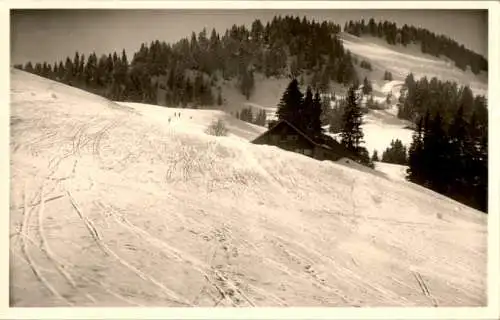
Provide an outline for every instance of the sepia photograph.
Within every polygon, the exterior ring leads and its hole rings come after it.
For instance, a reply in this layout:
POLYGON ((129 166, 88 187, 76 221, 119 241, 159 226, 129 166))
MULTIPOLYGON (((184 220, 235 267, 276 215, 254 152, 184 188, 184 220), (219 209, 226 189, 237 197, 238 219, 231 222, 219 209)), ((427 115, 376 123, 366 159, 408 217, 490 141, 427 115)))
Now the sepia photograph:
POLYGON ((488 307, 488 293, 488 128, 489 112, 488 9, 326 9, 74 8, 14 8, 10 10, 9 199, 9 304, 11 308, 55 307, 282 308, 290 307, 353 308, 382 307, 488 307))

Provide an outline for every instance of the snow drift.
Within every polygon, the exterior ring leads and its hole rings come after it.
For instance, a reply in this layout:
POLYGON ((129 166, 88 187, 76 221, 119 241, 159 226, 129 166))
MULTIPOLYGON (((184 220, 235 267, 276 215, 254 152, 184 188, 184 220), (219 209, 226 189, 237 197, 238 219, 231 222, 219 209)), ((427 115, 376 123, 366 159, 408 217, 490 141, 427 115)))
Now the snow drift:
POLYGON ((404 181, 397 181, 338 163, 321 162, 273 147, 253 145, 246 140, 259 133, 259 128, 234 119, 229 125, 232 136, 215 138, 204 133, 211 119, 225 115, 218 111, 171 109, 135 104, 118 104, 82 91, 17 70, 11 70, 11 120, 10 289, 12 306, 431 306, 486 306, 487 219, 485 215, 449 199, 404 181))

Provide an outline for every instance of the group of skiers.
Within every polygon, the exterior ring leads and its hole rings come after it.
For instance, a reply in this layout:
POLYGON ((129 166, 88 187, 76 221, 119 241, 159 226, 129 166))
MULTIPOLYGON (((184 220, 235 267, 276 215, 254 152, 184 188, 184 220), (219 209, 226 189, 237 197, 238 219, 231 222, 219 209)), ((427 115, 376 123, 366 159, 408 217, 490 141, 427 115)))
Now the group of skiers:
MULTIPOLYGON (((180 112, 177 113, 176 111, 174 114, 175 119, 176 118, 180 118, 180 112)), ((170 117, 169 116, 168 122, 170 123, 172 118, 170 117)))

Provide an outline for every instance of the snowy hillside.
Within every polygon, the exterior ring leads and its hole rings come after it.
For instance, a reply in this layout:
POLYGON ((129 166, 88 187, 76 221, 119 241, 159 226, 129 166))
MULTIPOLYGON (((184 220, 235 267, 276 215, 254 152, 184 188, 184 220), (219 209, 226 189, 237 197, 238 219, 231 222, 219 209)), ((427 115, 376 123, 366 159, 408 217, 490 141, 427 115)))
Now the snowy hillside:
POLYGON ((235 138, 246 141, 250 141, 267 130, 266 128, 236 119, 225 112, 218 110, 203 110, 175 108, 166 108, 161 106, 126 102, 115 102, 119 105, 131 108, 139 113, 149 121, 153 121, 161 126, 168 124, 168 128, 177 132, 189 133, 196 132, 204 132, 209 124, 213 121, 219 119, 223 119, 229 131, 229 136, 235 138))
POLYGON ((233 136, 216 138, 203 133, 212 117, 224 116, 221 112, 162 108, 136 104, 118 104, 79 90, 16 70, 11 70, 11 110, 10 297, 12 306, 307 306, 486 306, 487 216, 453 201, 403 181, 396 181, 337 163, 321 162, 273 147, 253 145, 243 140, 259 132, 259 128, 235 120, 229 124, 233 136), (171 117, 180 110, 180 119, 171 117))
MULTIPOLYGON (((374 100, 384 104, 388 92, 392 94, 392 107, 385 111, 370 111, 364 118, 363 130, 365 135, 365 146, 371 155, 375 149, 381 154, 390 144, 393 139, 400 139, 405 145, 410 146, 413 131, 407 128, 409 122, 396 118, 397 110, 396 105, 400 90, 406 76, 412 71, 416 79, 426 76, 430 78, 435 77, 444 81, 448 80, 456 82, 460 85, 469 85, 475 94, 487 95, 487 76, 484 72, 476 76, 470 71, 465 72, 459 69, 447 58, 438 58, 421 52, 417 45, 410 45, 406 47, 389 45, 383 39, 367 36, 359 37, 346 33, 341 33, 340 37, 346 49, 360 60, 365 60, 371 63, 373 70, 369 72, 356 64, 355 68, 361 81, 365 76, 372 83, 374 100), (385 71, 391 71, 394 81, 384 81, 383 76, 385 71)), ((238 90, 235 82, 223 82, 222 91, 226 100, 224 108, 228 111, 236 111, 249 106, 253 106, 254 110, 265 109, 270 120, 275 117, 276 106, 288 84, 289 79, 285 77, 280 79, 272 78, 268 79, 257 73, 255 81, 255 91, 248 101, 238 90)), ((334 88, 337 96, 345 95, 346 88, 338 85, 334 88)))
MULTIPOLYGON (((374 71, 369 72, 363 70, 362 76, 368 76, 369 80, 381 82, 383 75, 386 70, 391 72, 395 80, 402 81, 411 71, 417 79, 426 76, 429 78, 436 77, 441 80, 445 81, 447 80, 454 81, 461 85, 469 85, 475 94, 486 94, 487 90, 487 74, 483 72, 479 75, 475 75, 469 70, 464 72, 455 66, 453 62, 446 58, 438 58, 431 55, 422 53, 419 46, 413 44, 406 47, 399 45, 396 46, 387 44, 383 39, 367 36, 359 37, 346 33, 341 33, 340 38, 342 39, 344 47, 360 58, 370 62, 374 71)), ((393 82, 397 85, 397 81, 393 82)))
POLYGON ((376 170, 386 174, 387 177, 394 180, 405 181, 406 177, 406 170, 409 168, 406 166, 400 165, 382 162, 374 162, 375 168, 376 170))

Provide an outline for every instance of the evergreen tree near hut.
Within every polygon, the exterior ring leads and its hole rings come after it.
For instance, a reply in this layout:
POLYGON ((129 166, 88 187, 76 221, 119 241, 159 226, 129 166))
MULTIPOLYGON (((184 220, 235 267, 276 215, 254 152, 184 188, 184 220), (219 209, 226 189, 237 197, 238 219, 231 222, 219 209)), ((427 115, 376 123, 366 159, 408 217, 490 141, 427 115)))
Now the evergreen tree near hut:
POLYGON ((312 90, 310 86, 308 86, 306 92, 301 108, 300 113, 300 121, 298 121, 295 125, 300 129, 307 134, 310 134, 312 130, 312 125, 311 121, 312 117, 313 101, 313 95, 312 90))
POLYGON ((282 97, 278 105, 277 112, 277 116, 278 120, 286 120, 295 125, 300 127, 300 119, 302 114, 303 98, 303 94, 301 93, 297 79, 294 78, 289 84, 282 97))
POLYGON ((341 138, 341 142, 345 147, 353 152, 358 153, 360 147, 364 136, 361 128, 362 122, 362 114, 355 91, 354 87, 351 86, 348 91, 345 107, 342 117, 342 128, 340 134, 341 138))
POLYGON ((310 123, 309 127, 309 131, 312 137, 317 137, 321 136, 323 132, 321 119, 322 115, 322 105, 321 98, 319 92, 316 92, 312 102, 309 123, 310 123))

